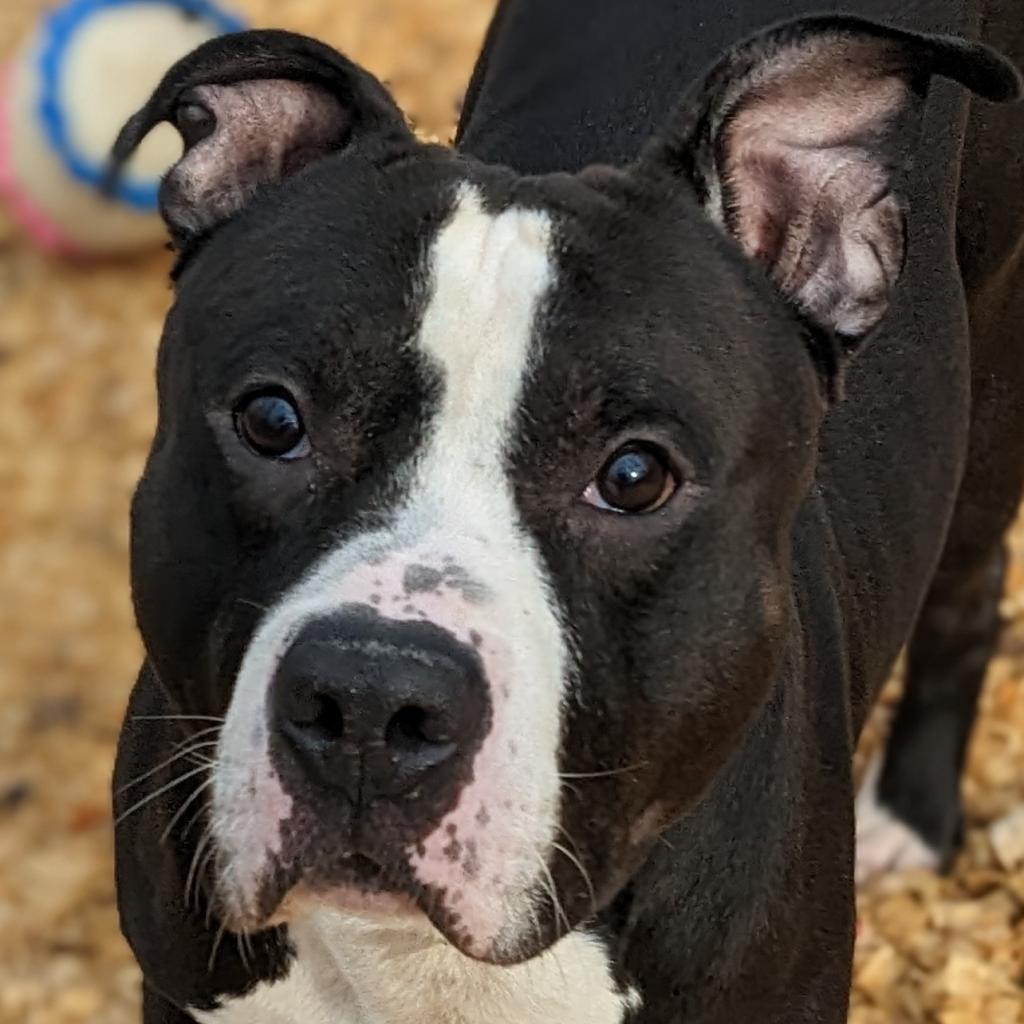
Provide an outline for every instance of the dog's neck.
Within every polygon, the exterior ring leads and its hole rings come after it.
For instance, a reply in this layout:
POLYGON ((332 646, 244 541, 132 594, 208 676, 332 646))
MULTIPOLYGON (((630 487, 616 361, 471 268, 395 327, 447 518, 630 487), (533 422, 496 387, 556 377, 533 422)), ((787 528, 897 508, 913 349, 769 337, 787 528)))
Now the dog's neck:
MULTIPOLYGON (((808 895, 793 870, 794 851, 822 866, 811 884, 824 890, 835 882, 833 872, 852 872, 849 838, 853 832, 851 784, 843 769, 852 759, 852 735, 845 695, 848 685, 841 625, 827 579, 802 571, 797 551, 793 616, 779 670, 767 699, 749 723, 742 741, 697 806, 663 834, 638 872, 600 919, 606 933, 614 936, 613 955, 625 974, 645 996, 644 1009, 652 1020, 760 1019, 757 1006, 734 1001, 748 989, 741 974, 755 967, 767 976, 785 959, 778 951, 798 948, 809 926, 839 959, 852 953, 852 936, 828 899, 821 895, 822 918, 810 921, 794 911, 808 895), (647 939, 672 919, 670 947, 686 953, 669 963, 656 956, 647 939), (807 808, 823 805, 823 789, 832 808, 827 819, 811 816, 807 808), (811 614, 816 624, 813 635, 806 628, 811 614), (681 889, 679 878, 692 880, 681 889)), ((803 510, 802 523, 821 541, 816 501, 803 510)))
POLYGON ((214 1011, 191 1011, 200 1024, 402 1024, 477 1024, 481 1021, 507 1021, 516 1024, 619 1024, 638 999, 633 992, 620 992, 612 976, 607 953, 597 937, 574 931, 536 960, 513 967, 499 967, 475 962, 448 946, 425 920, 399 926, 382 918, 354 916, 321 907, 288 928, 295 955, 286 979, 273 983, 261 983, 254 990, 214 1011))

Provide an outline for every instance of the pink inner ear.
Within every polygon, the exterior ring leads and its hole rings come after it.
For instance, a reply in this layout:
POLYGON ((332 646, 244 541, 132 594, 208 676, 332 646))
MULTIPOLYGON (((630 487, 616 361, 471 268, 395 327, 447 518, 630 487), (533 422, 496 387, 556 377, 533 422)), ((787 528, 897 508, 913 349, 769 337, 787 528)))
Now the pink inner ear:
POLYGON ((890 192, 891 157, 886 155, 886 136, 908 97, 907 86, 898 73, 880 67, 876 49, 865 69, 855 62, 862 44, 850 43, 841 55, 800 53, 778 57, 760 80, 749 82, 726 125, 719 147, 727 224, 747 253, 764 265, 780 289, 812 318, 844 335, 857 336, 866 332, 884 315, 891 287, 900 272, 904 251, 903 217, 898 199, 890 192))
POLYGON ((333 95, 317 86, 279 78, 228 85, 207 85, 196 88, 196 96, 215 114, 216 127, 212 134, 186 152, 169 176, 170 214, 183 228, 194 231, 206 229, 240 209, 259 187, 280 181, 341 146, 351 118, 333 95))

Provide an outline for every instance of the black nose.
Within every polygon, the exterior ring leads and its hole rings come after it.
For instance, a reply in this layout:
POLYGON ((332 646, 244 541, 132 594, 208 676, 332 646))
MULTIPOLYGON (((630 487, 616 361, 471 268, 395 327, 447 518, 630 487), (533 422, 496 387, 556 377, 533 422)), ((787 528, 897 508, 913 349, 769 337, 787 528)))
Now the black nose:
POLYGON ((423 786, 444 785, 477 749, 489 721, 489 707, 479 654, 446 631, 428 623, 395 621, 358 610, 315 621, 304 627, 281 662, 274 684, 274 711, 279 732, 319 782, 342 789, 355 805, 379 797, 418 796, 423 786))

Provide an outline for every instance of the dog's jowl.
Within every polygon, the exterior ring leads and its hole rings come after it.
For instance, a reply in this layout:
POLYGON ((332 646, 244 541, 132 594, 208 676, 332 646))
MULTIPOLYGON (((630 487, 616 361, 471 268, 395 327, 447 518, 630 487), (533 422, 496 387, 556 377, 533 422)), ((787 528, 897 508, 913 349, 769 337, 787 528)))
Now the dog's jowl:
POLYGON ((795 21, 736 43, 690 90, 632 163, 533 176, 416 140, 382 86, 325 45, 283 32, 244 33, 208 43, 176 66, 117 141, 114 170, 161 120, 179 127, 186 151, 164 181, 160 202, 179 261, 158 367, 159 427, 133 509, 133 589, 147 656, 123 729, 116 783, 119 899, 124 929, 144 970, 146 1024, 541 1024, 843 1020, 852 936, 851 695, 871 686, 844 655, 818 449, 852 361, 889 314, 914 247, 911 178, 933 75, 953 79, 992 101, 1014 98, 1020 83, 1009 63, 979 44, 837 17, 795 21))

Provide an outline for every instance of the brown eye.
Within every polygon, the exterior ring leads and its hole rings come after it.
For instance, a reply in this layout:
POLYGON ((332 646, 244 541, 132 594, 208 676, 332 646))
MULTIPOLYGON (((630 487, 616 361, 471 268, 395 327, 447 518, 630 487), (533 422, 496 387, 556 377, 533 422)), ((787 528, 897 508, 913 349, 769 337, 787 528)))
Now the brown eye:
POLYGON ((624 514, 637 514, 651 512, 665 504, 678 487, 678 480, 672 468, 668 454, 658 446, 644 442, 632 442, 622 447, 610 457, 584 494, 584 500, 600 508, 624 514))
POLYGON ((275 393, 263 393, 250 396, 243 400, 236 412, 236 428, 240 436, 253 451, 262 456, 280 459, 296 459, 308 454, 309 444, 299 412, 293 401, 286 395, 275 393))

